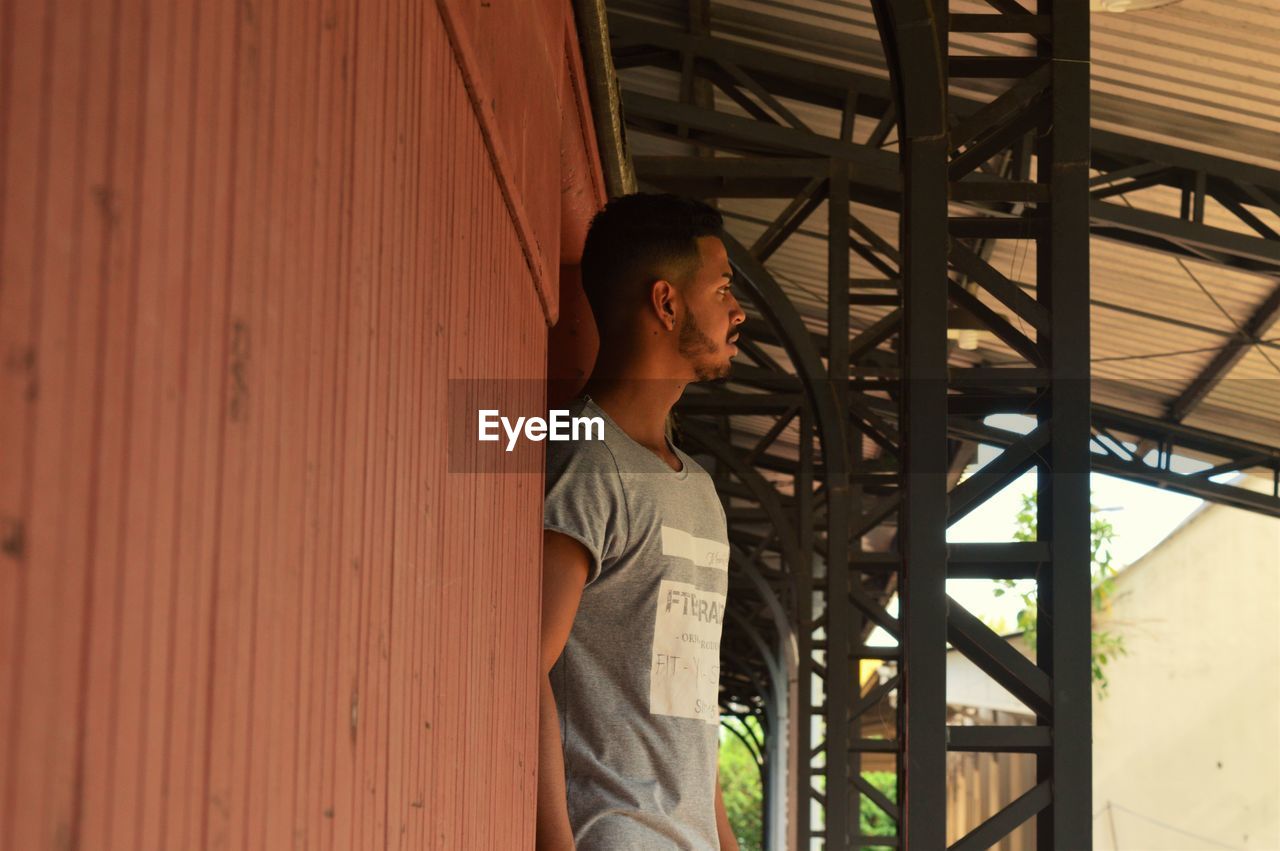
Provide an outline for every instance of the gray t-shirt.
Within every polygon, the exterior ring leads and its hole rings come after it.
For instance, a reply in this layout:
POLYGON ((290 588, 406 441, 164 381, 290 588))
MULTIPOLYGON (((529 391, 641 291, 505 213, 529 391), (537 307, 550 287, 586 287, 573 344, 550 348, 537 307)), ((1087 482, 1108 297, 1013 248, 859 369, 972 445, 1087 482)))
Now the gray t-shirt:
POLYGON ((569 816, 579 851, 627 851, 631 849, 719 849, 714 804, 718 747, 719 646, 728 584, 727 522, 710 476, 685 453, 671 446, 684 466, 679 472, 621 430, 589 397, 580 397, 567 406, 573 415, 603 418, 604 441, 548 442, 544 527, 579 540, 591 554, 592 566, 564 652, 551 671, 563 742, 569 816))

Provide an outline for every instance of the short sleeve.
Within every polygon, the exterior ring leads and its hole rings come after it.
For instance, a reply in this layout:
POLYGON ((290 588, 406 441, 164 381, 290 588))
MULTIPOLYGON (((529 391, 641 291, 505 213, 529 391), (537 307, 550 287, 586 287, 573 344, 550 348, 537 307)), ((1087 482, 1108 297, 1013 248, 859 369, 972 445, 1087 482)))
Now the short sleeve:
POLYGON ((619 469, 612 453, 604 441, 580 441, 548 442, 544 512, 544 529, 561 533, 577 540, 588 550, 592 561, 587 581, 588 586, 612 565, 626 549, 629 532, 629 517, 619 469))

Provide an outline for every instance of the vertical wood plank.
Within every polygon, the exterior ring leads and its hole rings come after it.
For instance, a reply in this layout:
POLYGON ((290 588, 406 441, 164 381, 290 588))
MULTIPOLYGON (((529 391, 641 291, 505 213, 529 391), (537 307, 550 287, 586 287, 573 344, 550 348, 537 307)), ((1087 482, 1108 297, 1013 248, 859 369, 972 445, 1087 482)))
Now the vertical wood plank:
POLYGON ((523 848, 533 839, 542 447, 522 447, 499 473, 450 472, 445 450, 448 379, 515 379, 506 402, 519 409, 543 406, 548 281, 534 278, 558 252, 562 117, 559 104, 568 6, 519 9, 522 39, 484 29, 512 23, 468 9, 456 17, 480 55, 464 61, 445 28, 440 5, 401 0, 211 4, 141 0, 2 0, 0 11, 0 488, 0 842, 4 848, 523 848), (501 91, 486 113, 474 91, 501 91))

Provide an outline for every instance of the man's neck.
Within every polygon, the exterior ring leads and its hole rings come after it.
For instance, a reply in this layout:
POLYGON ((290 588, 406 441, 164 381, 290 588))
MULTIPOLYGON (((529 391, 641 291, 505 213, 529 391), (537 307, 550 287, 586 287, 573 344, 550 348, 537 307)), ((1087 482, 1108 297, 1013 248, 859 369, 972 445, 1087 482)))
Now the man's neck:
POLYGON ((667 419, 689 382, 686 378, 662 378, 673 370, 658 363, 639 363, 602 352, 584 390, 631 439, 668 459, 675 459, 667 446, 667 419))
POLYGON ((597 378, 593 377, 584 388, 584 393, 590 396, 629 437, 664 457, 671 454, 666 442, 665 429, 669 413, 687 386, 687 382, 673 379, 633 378, 597 378))

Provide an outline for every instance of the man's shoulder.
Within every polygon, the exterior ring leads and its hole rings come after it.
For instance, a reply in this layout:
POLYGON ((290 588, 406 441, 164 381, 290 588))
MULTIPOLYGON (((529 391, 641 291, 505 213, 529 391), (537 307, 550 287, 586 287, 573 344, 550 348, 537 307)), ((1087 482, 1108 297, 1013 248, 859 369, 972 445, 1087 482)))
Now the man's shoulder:
POLYGON ((570 439, 568 440, 548 440, 546 451, 549 462, 553 458, 567 460, 571 459, 581 463, 603 463, 607 461, 611 463, 613 455, 604 439, 570 439))
POLYGON ((592 473, 617 473, 618 467, 614 454, 601 435, 591 435, 589 439, 585 437, 570 440, 548 441, 546 445, 546 467, 548 476, 557 476, 569 471, 575 474, 592 473))

